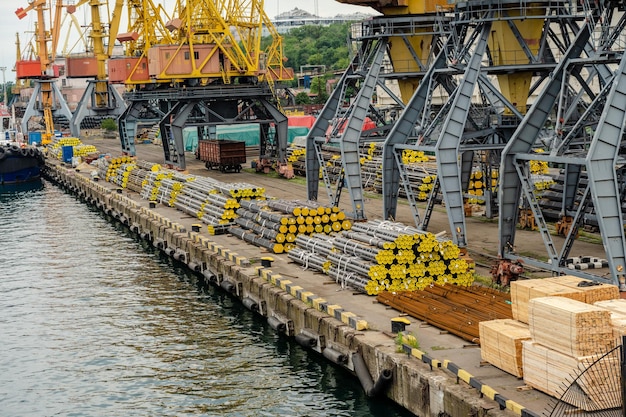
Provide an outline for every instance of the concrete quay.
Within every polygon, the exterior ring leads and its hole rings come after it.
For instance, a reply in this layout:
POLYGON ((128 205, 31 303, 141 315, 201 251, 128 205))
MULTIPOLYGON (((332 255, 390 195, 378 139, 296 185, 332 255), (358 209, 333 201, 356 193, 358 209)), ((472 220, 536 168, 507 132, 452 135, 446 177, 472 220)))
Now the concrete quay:
MULTIPOLYGON (((47 163, 46 174, 49 179, 121 222, 140 237, 196 272, 201 279, 230 293, 251 310, 266 318, 272 327, 297 341, 306 348, 317 351, 329 360, 355 373, 368 393, 377 394, 372 387, 375 382, 390 383, 384 393, 393 401, 418 416, 538 416, 551 405, 551 397, 525 386, 522 380, 481 361, 479 347, 412 318, 406 330, 417 337, 419 348, 397 345, 396 336, 391 330, 391 319, 401 316, 399 312, 376 302, 375 298, 343 288, 326 276, 304 269, 290 261, 286 254, 277 255, 228 235, 211 236, 204 228, 197 228, 198 219, 173 208, 148 202, 135 193, 102 180, 96 182, 88 172, 79 171, 50 158, 47 163), (270 255, 272 262, 262 260, 270 255)), ((208 171, 198 162, 188 160, 189 172, 195 175, 210 176, 224 182, 243 182, 265 186, 268 196, 305 200, 306 187, 261 175, 248 173, 227 174, 208 171), (291 197, 274 194, 279 191, 291 197)), ((160 147, 146 144, 155 155, 139 154, 139 158, 157 163, 160 147)), ((583 250, 599 253, 602 249, 593 245, 583 250)), ((495 226, 483 223, 473 226, 485 229, 495 226)), ((107 148, 96 140, 95 144, 100 151, 107 148)), ((114 149, 118 144, 109 143, 114 149)))

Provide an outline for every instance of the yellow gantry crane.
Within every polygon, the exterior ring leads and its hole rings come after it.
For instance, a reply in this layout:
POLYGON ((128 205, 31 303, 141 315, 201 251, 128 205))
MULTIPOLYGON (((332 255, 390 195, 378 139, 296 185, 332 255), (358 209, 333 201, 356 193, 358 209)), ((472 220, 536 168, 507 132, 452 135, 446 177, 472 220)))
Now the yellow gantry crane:
MULTIPOLYGON (((73 7, 78 7, 88 4, 90 8, 91 18, 91 28, 89 36, 91 40, 91 49, 89 58, 93 60, 93 69, 95 73, 85 73, 84 68, 77 67, 80 76, 86 75, 95 76, 95 80, 90 80, 74 113, 71 122, 71 131, 80 132, 81 123, 88 115, 97 119, 116 118, 122 114, 126 107, 123 98, 108 81, 107 66, 107 61, 113 54, 115 40, 119 30, 124 0, 116 0, 113 12, 109 13, 108 0, 81 0, 73 7), (107 10, 106 16, 110 16, 108 32, 102 19, 101 7, 107 10), (105 39, 108 40, 105 45, 105 39)), ((89 65, 90 61, 79 58, 80 62, 85 62, 89 65)), ((68 77, 72 75, 68 67, 68 77)))
POLYGON ((171 15, 150 0, 129 0, 129 32, 119 34, 117 39, 125 45, 125 56, 109 60, 109 80, 126 84, 129 107, 120 121, 120 135, 123 151, 134 154, 134 139, 138 123, 153 119, 159 123, 166 163, 184 169, 184 151, 182 129, 191 126, 198 127, 198 138, 215 138, 215 125, 250 122, 259 123, 261 131, 261 154, 280 163, 286 160, 287 136, 287 117, 280 111, 274 83, 293 79, 293 71, 285 66, 281 38, 264 12, 262 0, 177 0, 171 15), (268 47, 262 47, 261 41, 265 29, 273 39, 268 47), (275 126, 275 136, 271 137, 270 126, 275 126))
POLYGON ((240 81, 291 80, 294 72, 284 66, 285 62, 282 49, 282 39, 263 10, 263 2, 258 0, 247 1, 205 0, 178 0, 171 17, 160 4, 156 5, 150 0, 128 0, 127 4, 129 17, 129 32, 119 34, 118 38, 125 46, 125 59, 112 61, 110 68, 112 76, 130 86, 141 86, 149 83, 206 85, 216 82, 230 84, 234 78, 240 81), (272 38, 272 45, 261 51, 261 40, 264 26, 272 38))
MULTIPOLYGON (((56 57, 56 47, 58 40, 58 32, 46 30, 46 12, 51 13, 51 4, 46 0, 34 0, 25 8, 17 8, 16 15, 22 20, 29 12, 34 10, 37 14, 36 35, 37 60, 25 61, 18 61, 16 65, 17 79, 33 79, 35 83, 35 88, 24 114, 21 125, 22 131, 25 135, 28 130, 28 123, 31 117, 39 115, 43 118, 44 130, 42 134, 42 144, 50 144, 54 133, 54 126, 53 117, 56 112, 71 120, 72 114, 64 98, 54 80, 58 75, 53 64, 56 57)), ((62 0, 56 0, 56 13, 60 13, 63 7, 62 0)), ((52 22, 58 22, 56 15, 52 22)))

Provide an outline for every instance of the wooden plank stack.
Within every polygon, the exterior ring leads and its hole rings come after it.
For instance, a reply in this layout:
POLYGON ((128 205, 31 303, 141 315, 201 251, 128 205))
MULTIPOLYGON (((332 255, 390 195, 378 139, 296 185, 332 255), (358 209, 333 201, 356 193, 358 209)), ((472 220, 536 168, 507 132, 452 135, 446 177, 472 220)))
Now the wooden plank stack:
POLYGON ((619 289, 616 285, 600 283, 595 282, 571 275, 542 279, 545 281, 576 289, 584 293, 584 303, 593 304, 598 301, 609 300, 620 298, 619 289))
POLYGON ((533 279, 529 280, 520 280, 511 282, 510 287, 513 316, 513 318, 525 323, 529 323, 529 316, 528 305, 531 300, 538 297, 555 296, 565 297, 583 302, 585 298, 584 292, 577 288, 568 287, 556 282, 550 281, 547 279, 533 279))
POLYGON ((611 325, 612 323, 614 337, 619 340, 622 336, 626 336, 626 299, 612 299, 610 300, 604 300, 595 302, 594 305, 609 310, 611 313, 611 325))
POLYGON ((529 327, 531 335, 534 341, 555 350, 575 357, 592 355, 601 352, 605 352, 615 347, 609 311, 600 307, 563 297, 541 297, 530 300, 529 307, 529 327))
MULTIPOLYGON (((621 406, 620 384, 615 384, 612 379, 607 377, 606 372, 592 372, 598 368, 619 370, 619 360, 614 356, 610 356, 600 359, 598 363, 593 364, 598 358, 594 356, 573 357, 562 353, 531 340, 522 341, 523 351, 524 381, 527 385, 559 398, 570 384, 576 383, 585 395, 578 396, 575 406, 586 411, 602 410, 621 406), (575 382, 573 381, 581 371, 593 365, 592 371, 583 373, 575 382)), ((573 402, 571 397, 563 399, 573 402)))
MULTIPOLYGON (((574 276, 515 281, 511 283, 511 303, 513 320, 495 320, 479 323, 482 359, 515 376, 524 378, 524 382, 531 387, 555 396, 560 396, 581 368, 589 366, 592 356, 602 354, 615 346, 619 336, 626 335, 626 300, 619 300, 619 291, 616 286, 605 284, 594 285, 588 281, 574 276)), ((596 410, 611 405, 599 398, 598 391, 611 391, 603 386, 606 378, 589 371, 584 383, 586 391, 581 391, 585 403, 581 408, 596 410)))
POLYGON ((479 323, 479 329, 481 345, 481 359, 515 376, 519 377, 523 377, 522 348, 522 341, 532 339, 528 325, 512 319, 501 319, 497 320, 483 321, 479 323))

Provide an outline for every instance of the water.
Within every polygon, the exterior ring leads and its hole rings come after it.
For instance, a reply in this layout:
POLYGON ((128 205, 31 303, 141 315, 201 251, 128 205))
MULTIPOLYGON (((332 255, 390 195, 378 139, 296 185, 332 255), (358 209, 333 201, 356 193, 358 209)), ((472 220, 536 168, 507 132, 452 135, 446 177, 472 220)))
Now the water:
POLYGON ((385 400, 370 400, 364 394, 357 379, 285 337, 276 334, 266 323, 221 291, 199 286, 196 278, 96 212, 49 183, 36 183, 25 187, 0 188, 0 400, 0 416, 372 416, 401 417, 413 415, 385 400))

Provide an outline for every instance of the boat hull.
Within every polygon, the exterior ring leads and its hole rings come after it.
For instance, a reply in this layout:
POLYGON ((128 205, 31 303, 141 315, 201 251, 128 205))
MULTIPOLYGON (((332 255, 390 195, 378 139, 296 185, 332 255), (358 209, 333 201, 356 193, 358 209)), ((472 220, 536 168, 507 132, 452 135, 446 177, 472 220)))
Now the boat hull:
POLYGON ((45 162, 45 158, 42 152, 34 146, 20 147, 16 145, 0 145, 0 184, 11 184, 32 181, 40 178, 41 174, 41 170, 45 162))

